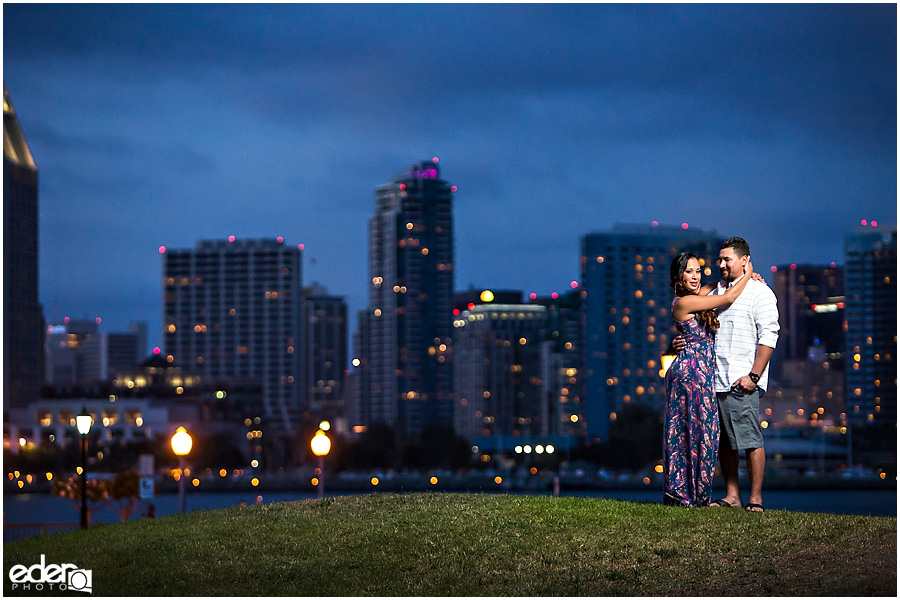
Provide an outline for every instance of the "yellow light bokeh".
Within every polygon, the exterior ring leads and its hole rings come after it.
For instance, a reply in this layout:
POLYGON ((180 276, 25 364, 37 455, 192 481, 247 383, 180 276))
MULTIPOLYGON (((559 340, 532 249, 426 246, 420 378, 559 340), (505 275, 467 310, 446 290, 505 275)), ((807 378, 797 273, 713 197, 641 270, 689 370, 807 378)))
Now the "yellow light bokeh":
POLYGON ((324 456, 328 454, 331 448, 331 441, 323 430, 318 430, 311 441, 311 449, 316 456, 324 456))
POLYGON ((171 446, 175 454, 179 456, 187 455, 191 451, 192 445, 192 439, 184 427, 180 426, 172 437, 171 440, 171 446))

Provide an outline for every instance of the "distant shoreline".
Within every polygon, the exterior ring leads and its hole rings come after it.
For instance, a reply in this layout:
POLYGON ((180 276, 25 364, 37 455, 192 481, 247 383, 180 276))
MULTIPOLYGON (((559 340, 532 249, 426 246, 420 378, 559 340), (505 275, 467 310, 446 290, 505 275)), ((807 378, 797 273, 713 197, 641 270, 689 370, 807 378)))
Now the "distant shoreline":
MULTIPOLYGON (((554 475, 487 474, 480 472, 465 474, 421 474, 345 473, 328 476, 326 471, 325 488, 327 492, 365 493, 370 491, 387 492, 415 492, 428 491, 463 492, 508 491, 538 493, 545 492, 553 493, 554 475), (430 483, 433 476, 437 478, 435 483, 430 483), (499 476, 499 483, 494 479, 499 476)), ((311 477, 263 473, 258 475, 226 478, 204 474, 198 477, 199 485, 187 489, 205 492, 286 492, 317 493, 311 477), (259 479, 255 486, 252 482, 254 478, 259 479)), ((798 474, 775 474, 766 476, 765 489, 782 491, 803 490, 897 490, 897 479, 846 478, 839 475, 809 476, 798 474)), ((559 476, 559 488, 564 491, 598 492, 654 490, 662 485, 661 475, 654 473, 652 477, 631 476, 603 479, 593 476, 559 476)), ((50 493, 52 482, 36 481, 20 489, 14 480, 4 482, 3 495, 50 493)), ((179 484, 172 479, 156 476, 156 494, 177 492, 179 484)), ((724 489, 724 484, 719 476, 713 482, 714 490, 724 489)))

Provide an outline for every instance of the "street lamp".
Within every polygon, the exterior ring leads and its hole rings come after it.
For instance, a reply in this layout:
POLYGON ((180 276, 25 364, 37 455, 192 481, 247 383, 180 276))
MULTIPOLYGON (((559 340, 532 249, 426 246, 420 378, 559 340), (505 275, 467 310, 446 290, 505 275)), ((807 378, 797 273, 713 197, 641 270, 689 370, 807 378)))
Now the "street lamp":
POLYGON ((324 495, 324 457, 329 453, 331 446, 331 441, 322 429, 319 429, 313 437, 311 441, 311 448, 313 452, 318 458, 319 481, 318 484, 318 497, 321 499, 324 495))
POLYGON ((661 368, 659 372, 660 377, 664 378, 673 361, 674 361, 678 354, 673 345, 671 341, 665 353, 661 357, 661 368))
POLYGON ((86 485, 87 483, 86 473, 87 463, 87 437, 93 421, 84 404, 81 413, 75 417, 76 427, 81 437, 82 461, 81 484, 81 511, 80 520, 81 528, 85 529, 88 527, 86 485))
POLYGON ((192 441, 191 437, 183 426, 180 426, 171 439, 171 446, 174 452, 179 457, 179 469, 180 473, 179 480, 179 504, 181 513, 185 513, 184 488, 184 482, 185 478, 184 467, 184 458, 190 451, 192 447, 192 441))

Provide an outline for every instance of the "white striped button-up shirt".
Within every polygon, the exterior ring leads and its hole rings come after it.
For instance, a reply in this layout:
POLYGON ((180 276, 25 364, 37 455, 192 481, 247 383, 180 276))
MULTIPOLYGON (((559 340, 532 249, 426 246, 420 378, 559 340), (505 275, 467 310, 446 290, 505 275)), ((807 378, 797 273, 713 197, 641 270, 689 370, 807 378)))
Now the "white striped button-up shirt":
MULTIPOLYGON (((717 309, 717 317, 720 323, 720 327, 716 334, 715 347, 716 360, 715 379, 717 392, 727 392, 736 381, 751 372, 756 356, 758 345, 765 345, 775 349, 780 328, 775 294, 765 283, 751 280, 738 298, 733 304, 717 309)), ((758 384, 760 396, 764 396, 768 382, 768 364, 761 374, 758 384)), ((721 295, 728 287, 721 281, 711 293, 721 295)))

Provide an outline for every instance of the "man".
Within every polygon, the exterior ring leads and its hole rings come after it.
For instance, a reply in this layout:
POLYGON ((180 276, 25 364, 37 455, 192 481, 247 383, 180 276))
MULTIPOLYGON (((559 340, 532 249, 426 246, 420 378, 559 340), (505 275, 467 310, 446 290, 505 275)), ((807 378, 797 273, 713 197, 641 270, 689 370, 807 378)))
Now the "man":
MULTIPOLYGON (((779 325, 775 295, 764 282, 751 280, 735 302, 716 311, 720 326, 716 334, 715 351, 716 357, 715 384, 719 408, 720 428, 719 463, 726 486, 726 496, 712 504, 720 506, 742 507, 738 475, 739 451, 744 450, 751 489, 746 511, 763 512, 762 487, 765 464, 765 453, 758 414, 760 398, 765 394, 768 383, 768 365, 778 339, 779 325)), ((743 276, 743 269, 750 259, 749 244, 743 238, 733 237, 722 242, 717 264, 722 278, 713 294, 721 294, 743 276)), ((680 351, 685 345, 680 335, 675 341, 675 348, 680 351)))
MULTIPOLYGON (((765 464, 765 453, 758 414, 760 398, 765 394, 768 383, 768 365, 777 342, 779 327, 776 297, 770 288, 762 282, 750 281, 735 303, 718 310, 719 329, 716 335, 716 389, 719 406, 720 432, 719 461, 726 487, 726 496, 714 504, 738 507, 742 505, 738 479, 739 451, 744 450, 751 489, 746 511, 763 512, 762 487, 765 464)), ((722 242, 717 263, 722 278, 713 294, 721 294, 743 275, 743 269, 750 259, 750 247, 743 238, 733 237, 722 242)))

